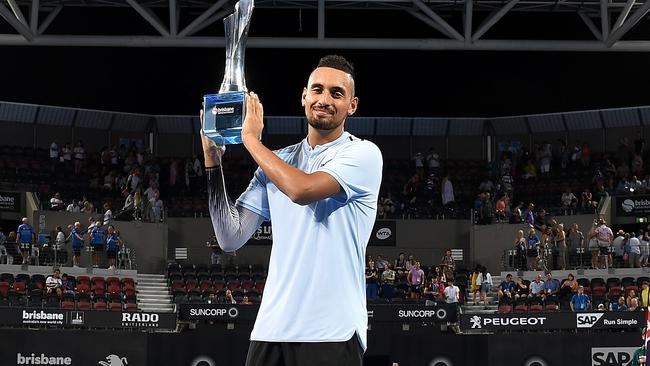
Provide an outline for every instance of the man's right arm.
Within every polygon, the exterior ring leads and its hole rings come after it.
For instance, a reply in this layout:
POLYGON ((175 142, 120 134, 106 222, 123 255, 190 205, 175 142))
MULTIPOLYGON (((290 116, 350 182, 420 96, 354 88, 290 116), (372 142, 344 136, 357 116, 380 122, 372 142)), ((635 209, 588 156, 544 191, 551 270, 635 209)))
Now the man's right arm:
POLYGON ((202 135, 202 141, 204 152, 207 179, 208 183, 209 209, 214 231, 218 244, 224 251, 229 252, 235 251, 246 243, 264 220, 263 216, 251 210, 240 205, 235 205, 230 199, 226 191, 225 182, 221 165, 221 158, 226 148, 217 146, 213 141, 202 135))

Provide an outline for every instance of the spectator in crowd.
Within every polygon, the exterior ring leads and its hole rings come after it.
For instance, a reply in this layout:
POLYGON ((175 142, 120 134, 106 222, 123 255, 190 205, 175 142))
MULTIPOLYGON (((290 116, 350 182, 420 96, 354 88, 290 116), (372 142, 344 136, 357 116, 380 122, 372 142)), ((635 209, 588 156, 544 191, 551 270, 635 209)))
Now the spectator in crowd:
POLYGON ((593 199, 593 195, 590 190, 587 186, 582 193, 581 196, 581 206, 583 211, 589 211, 595 209, 598 203, 598 202, 594 201, 593 199))
POLYGON ((249 299, 249 297, 245 295, 244 295, 241 302, 240 303, 240 304, 245 305, 249 305, 253 304, 249 299))
POLYGON ((7 238, 4 233, 2 228, 0 226, 0 258, 5 259, 5 263, 8 264, 13 264, 13 256, 10 255, 6 248, 5 243, 7 242, 7 238))
POLYGON ((104 248, 106 241, 105 234, 106 234, 104 229, 99 221, 96 221, 94 227, 90 231, 90 240, 92 251, 92 264, 94 268, 98 268, 101 257, 101 255, 105 248, 104 248))
POLYGON ((626 304, 630 307, 632 306, 632 300, 635 300, 635 298, 638 302, 638 298, 635 290, 634 289, 630 289, 627 294, 626 300, 626 304))
POLYGON ((557 296, 559 292, 560 288, 560 284, 558 280, 553 278, 551 272, 546 272, 546 280, 543 285, 543 293, 542 297, 545 302, 553 302, 557 303, 558 301, 557 296))
POLYGON ((86 154, 83 142, 82 140, 79 140, 76 145, 74 149, 74 174, 78 176, 79 175, 80 175, 85 163, 86 158, 86 154))
POLYGON ((421 287, 424 283, 425 274, 421 268, 420 270, 420 262, 416 261, 414 267, 410 271, 407 277, 407 281, 411 288, 411 293, 410 297, 414 300, 419 301, 421 287))
POLYGON ((447 279, 452 278, 454 277, 455 267, 456 269, 455 261, 452 255, 452 253, 451 249, 446 249, 445 254, 441 260, 440 266, 442 271, 447 279))
POLYGON ((562 194, 561 199, 561 207, 565 210, 565 214, 566 213, 572 214, 577 206, 578 201, 576 196, 571 192, 570 188, 566 188, 565 192, 562 194))
POLYGON ((423 293, 425 300, 425 306, 432 306, 436 305, 436 297, 439 295, 440 291, 439 287, 438 278, 432 275, 429 282, 425 288, 423 293))
POLYGON ((415 266, 416 260, 415 260, 413 255, 411 253, 406 260, 405 269, 407 272, 407 273, 415 266))
POLYGON ((103 222, 103 226, 107 226, 111 224, 112 222, 113 216, 111 208, 111 204, 109 202, 105 202, 103 206, 104 210, 103 222))
POLYGON ((568 233, 566 236, 566 240, 568 251, 572 251, 578 248, 583 248, 584 242, 584 237, 583 233, 579 230, 579 226, 577 223, 573 223, 570 228, 568 233))
POLYGON ((508 197, 507 192, 500 197, 496 204, 496 212, 497 222, 501 223, 506 222, 506 217, 507 219, 508 215, 506 211, 508 206, 507 205, 507 201, 508 197))
POLYGON ((524 235, 523 230, 518 230, 515 238, 513 248, 514 246, 515 254, 514 261, 513 265, 517 271, 523 270, 527 267, 526 262, 526 253, 527 241, 524 235))
POLYGON ((447 285, 444 290, 445 299, 447 304, 453 304, 457 306, 460 300, 460 291, 458 287, 453 284, 453 280, 452 279, 448 279, 447 281, 447 285))
POLYGON ((212 265, 221 264, 221 256, 223 255, 223 251, 219 245, 217 241, 216 236, 213 235, 212 239, 208 242, 207 241, 207 245, 211 250, 211 263, 212 265))
POLYGON ((590 300, 588 295, 584 294, 584 288, 581 284, 578 288, 577 294, 573 295, 570 302, 570 307, 573 312, 586 312, 590 307, 590 300))
POLYGON ((515 288, 515 284, 512 280, 512 274, 507 274, 505 280, 501 282, 499 286, 498 295, 500 304, 511 304, 514 297, 515 288))
POLYGON ((401 276, 402 275, 406 272, 406 257, 405 253, 401 252, 395 260, 394 262, 394 266, 393 267, 397 274, 401 276))
POLYGON ((81 207, 82 207, 81 212, 89 213, 93 213, 94 211, 94 206, 92 202, 88 199, 86 195, 83 195, 80 203, 81 207))
POLYGON ((524 222, 526 222, 531 228, 534 227, 535 223, 535 218, 534 207, 535 207, 533 203, 529 203, 527 208, 524 213, 524 222))
POLYGON ((73 267, 80 267, 80 262, 81 250, 83 246, 84 240, 83 235, 82 237, 83 230, 79 221, 75 222, 71 232, 71 238, 73 253, 73 267))
POLYGON ((474 305, 477 305, 477 301, 476 298, 478 293, 479 295, 480 291, 480 285, 477 281, 477 279, 481 269, 481 265, 477 264, 472 272, 471 276, 470 277, 470 290, 472 294, 472 300, 474 305))
POLYGON ((36 246, 36 234, 31 226, 27 217, 23 217, 22 220, 22 224, 18 226, 17 231, 16 231, 22 259, 22 264, 28 264, 28 259, 32 251, 32 246, 36 246))
POLYGON ((622 297, 619 297, 617 302, 613 302, 613 300, 610 304, 610 311, 626 311, 628 310, 628 306, 627 306, 625 297, 621 296, 622 297))
POLYGON ((60 248, 57 250, 61 250, 64 246, 66 241, 66 235, 61 226, 57 226, 55 229, 56 233, 55 241, 56 245, 60 248))
POLYGON ((528 236, 526 240, 526 254, 528 262, 528 270, 537 270, 538 254, 539 256, 540 239, 536 234, 535 229, 531 228, 529 232, 528 236))
POLYGON ((512 210, 510 218, 510 223, 513 224, 520 224, 518 223, 524 222, 524 211, 523 213, 524 207, 524 203, 520 201, 512 210))
POLYGON ((558 254, 557 261, 558 259, 557 267, 562 270, 564 270, 567 268, 568 256, 569 255, 568 250, 565 231, 564 230, 564 224, 561 223, 556 226, 555 230, 555 234, 554 238, 555 244, 558 254))
POLYGON ((492 200, 490 192, 485 192, 484 196, 484 200, 482 202, 480 212, 479 210, 480 223, 486 225, 491 225, 494 217, 495 211, 494 204, 492 200))
POLYGON ((541 275, 537 275, 534 280, 530 283, 530 287, 529 296, 531 298, 539 298, 541 299, 544 294, 544 281, 542 281, 542 279, 541 275))
POLYGON ((49 154, 50 158, 51 165, 50 168, 52 172, 55 172, 57 164, 59 163, 59 149, 58 144, 54 141, 53 141, 50 146, 49 154))
POLYGON ((221 298, 219 302, 225 304, 235 304, 237 303, 233 296, 232 295, 232 291, 229 289, 227 289, 226 292, 225 297, 221 298))
POLYGON ((427 164, 428 168, 428 173, 433 175, 438 176, 440 172, 440 159, 438 154, 435 150, 434 148, 430 148, 426 157, 427 164))
POLYGON ((641 306, 646 308, 648 307, 648 303, 649 289, 650 285, 648 281, 643 281, 641 285, 640 298, 640 300, 641 306))
POLYGON ((644 309, 639 306, 639 303, 638 298, 633 298, 630 300, 630 304, 628 307, 628 311, 643 311, 644 309))
POLYGON ((62 278, 62 283, 61 290, 62 288, 62 293, 67 294, 74 294, 76 289, 76 284, 75 280, 66 273, 63 273, 62 278))
MULTIPOLYGON (((604 218, 600 217, 597 222, 597 225, 591 233, 588 238, 597 240, 598 247, 600 251, 600 255, 595 258, 602 257, 608 262, 604 264, 611 267, 611 260, 609 252, 609 247, 613 239, 613 233, 611 229, 607 226, 604 218)), ((599 268, 603 263, 599 261, 595 268, 599 268)))
POLYGON ((637 349, 635 351, 630 362, 627 366, 642 366, 646 365, 646 357, 647 352, 646 347, 647 343, 646 342, 646 330, 643 328, 641 336, 643 345, 637 349))
POLYGON ((477 284, 480 284, 480 301, 482 301, 485 308, 487 309, 488 305, 489 305, 487 299, 487 294, 491 289, 494 284, 493 283, 492 277, 485 266, 481 266, 481 271, 477 277, 477 284))
POLYGON ((142 221, 143 200, 141 194, 139 190, 136 190, 133 196, 133 206, 134 212, 133 216, 134 220, 138 221, 142 221))
POLYGON ((627 232, 625 235, 625 240, 628 244, 627 245, 629 249, 629 253, 628 258, 627 267, 632 268, 636 268, 640 267, 640 254, 641 256, 640 247, 640 242, 636 237, 632 236, 627 232))
POLYGON ((66 143, 60 152, 60 161, 64 164, 66 172, 70 172, 72 168, 72 150, 70 144, 71 143, 66 143))
POLYGON ((135 206, 134 205, 134 194, 127 192, 129 191, 124 189, 123 194, 125 197, 125 201, 124 205, 122 209, 123 212, 129 212, 133 210, 134 210, 135 206))
POLYGON ((81 207, 78 201, 75 200, 71 200, 73 201, 66 207, 66 211, 69 212, 76 213, 80 213, 81 211, 81 207))
POLYGON ((523 300, 527 298, 529 293, 529 289, 522 277, 518 277, 516 283, 514 291, 514 297, 516 302, 520 300, 523 300))
POLYGON ((58 211, 65 210, 66 207, 63 201, 59 192, 56 192, 52 198, 50 200, 51 209, 55 211, 58 211))
MULTIPOLYGON (((434 274, 438 277, 439 281, 443 283, 443 285, 445 284, 447 280, 447 276, 446 275, 439 266, 435 266, 434 269, 434 274)), ((450 278, 452 278, 451 276, 450 278)))
POLYGON ((62 293, 62 281, 60 277, 60 269, 55 269, 52 275, 47 277, 45 285, 46 287, 46 294, 50 296, 53 292, 57 294, 56 295, 60 297, 62 293))
POLYGON ((115 229, 113 225, 109 225, 107 228, 106 249, 106 254, 108 261, 109 266, 108 269, 115 269, 117 253, 118 253, 120 247, 123 243, 115 229))
POLYGON ((559 293, 560 303, 567 299, 571 299, 572 295, 577 291, 578 285, 573 274, 569 273, 566 279, 562 282, 560 288, 559 293))
POLYGON ((366 286, 366 292, 368 300, 373 300, 377 299, 378 291, 379 288, 378 283, 378 276, 374 261, 370 260, 365 270, 366 286))
POLYGON ((448 173, 442 178, 442 203, 443 207, 450 206, 448 205, 453 205, 455 201, 453 185, 451 181, 448 173))
POLYGON ((151 211, 151 221, 155 223, 160 222, 162 222, 162 215, 164 207, 163 202, 160 198, 160 193, 156 191, 154 198, 151 200, 149 205, 151 208, 150 213, 151 211))
POLYGON ((379 254, 375 262, 375 266, 377 269, 378 273, 383 273, 383 272, 389 264, 390 263, 386 260, 385 260, 383 255, 379 254))
POLYGON ((394 270, 391 269, 391 265, 390 264, 386 264, 385 268, 381 275, 382 284, 386 284, 393 285, 395 281, 396 274, 394 270))

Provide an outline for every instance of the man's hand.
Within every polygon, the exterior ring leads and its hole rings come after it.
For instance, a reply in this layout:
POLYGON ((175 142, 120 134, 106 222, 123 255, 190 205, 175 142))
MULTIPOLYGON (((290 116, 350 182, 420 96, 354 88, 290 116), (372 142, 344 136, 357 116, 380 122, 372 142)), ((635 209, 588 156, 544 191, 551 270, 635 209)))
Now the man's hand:
POLYGON ((200 134, 204 155, 204 163, 206 168, 209 168, 221 165, 221 159, 225 151, 225 146, 218 146, 214 141, 207 137, 203 133, 203 109, 200 112, 200 119, 202 127, 200 134))
POLYGON ((259 100, 259 97, 254 92, 250 92, 246 97, 246 116, 242 126, 242 140, 245 146, 248 142, 255 141, 260 141, 262 131, 264 126, 263 119, 263 107, 259 100))

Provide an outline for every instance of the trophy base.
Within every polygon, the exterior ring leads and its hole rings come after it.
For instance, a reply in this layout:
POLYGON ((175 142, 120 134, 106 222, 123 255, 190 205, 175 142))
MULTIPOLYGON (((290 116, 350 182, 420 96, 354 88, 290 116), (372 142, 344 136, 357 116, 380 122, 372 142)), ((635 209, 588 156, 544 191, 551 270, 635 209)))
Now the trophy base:
POLYGON ((214 141, 218 145, 225 145, 242 144, 241 134, 242 126, 246 113, 245 102, 246 92, 242 91, 236 92, 229 92, 217 94, 209 94, 204 96, 203 101, 204 109, 202 125, 203 125, 203 134, 214 141))

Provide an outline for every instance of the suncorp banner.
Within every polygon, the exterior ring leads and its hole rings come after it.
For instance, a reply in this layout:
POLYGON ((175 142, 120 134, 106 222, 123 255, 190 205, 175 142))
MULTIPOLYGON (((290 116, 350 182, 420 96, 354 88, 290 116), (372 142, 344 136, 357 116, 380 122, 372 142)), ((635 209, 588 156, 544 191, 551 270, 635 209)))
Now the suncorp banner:
POLYGON ((607 329, 642 328, 645 324, 645 312, 618 312, 596 313, 551 312, 541 313, 491 314, 465 314, 461 316, 461 329, 466 330, 484 329, 489 330, 538 330, 561 329, 607 329))

